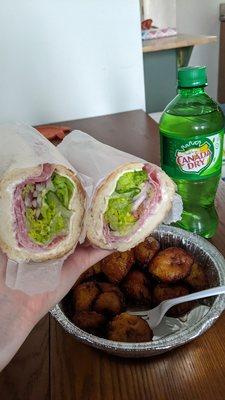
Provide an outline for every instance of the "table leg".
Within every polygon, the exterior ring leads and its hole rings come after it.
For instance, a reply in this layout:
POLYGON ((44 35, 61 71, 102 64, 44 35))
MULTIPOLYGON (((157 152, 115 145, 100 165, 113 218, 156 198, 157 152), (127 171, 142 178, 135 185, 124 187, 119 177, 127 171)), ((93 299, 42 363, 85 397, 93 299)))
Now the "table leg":
POLYGON ((189 66, 188 65, 193 49, 193 46, 186 46, 188 47, 178 48, 177 51, 177 66, 178 68, 183 67, 189 66))

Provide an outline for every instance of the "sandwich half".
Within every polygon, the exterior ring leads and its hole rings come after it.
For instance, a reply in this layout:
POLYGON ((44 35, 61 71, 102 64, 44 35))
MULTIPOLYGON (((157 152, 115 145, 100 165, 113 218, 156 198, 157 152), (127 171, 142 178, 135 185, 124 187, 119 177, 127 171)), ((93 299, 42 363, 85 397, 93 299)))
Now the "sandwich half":
POLYGON ((155 164, 134 162, 121 165, 103 180, 95 192, 91 206, 88 212, 86 221, 87 237, 92 244, 104 249, 115 249, 119 251, 125 251, 135 246, 146 238, 164 219, 170 210, 172 205, 176 187, 172 180, 158 167, 155 164))
POLYGON ((79 179, 76 174, 66 167, 58 164, 49 164, 45 163, 37 166, 25 169, 15 169, 5 173, 0 182, 0 246, 10 259, 20 262, 22 261, 27 262, 31 261, 40 262, 60 258, 70 252, 77 244, 82 228, 83 219, 85 210, 86 194, 79 179))

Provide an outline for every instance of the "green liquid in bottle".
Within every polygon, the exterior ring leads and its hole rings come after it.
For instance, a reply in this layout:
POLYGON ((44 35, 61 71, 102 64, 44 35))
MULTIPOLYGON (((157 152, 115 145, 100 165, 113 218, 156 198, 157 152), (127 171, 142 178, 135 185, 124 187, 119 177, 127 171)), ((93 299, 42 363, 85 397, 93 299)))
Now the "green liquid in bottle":
POLYGON ((182 215, 182 219, 176 225, 182 228, 199 234, 204 237, 209 238, 215 234, 217 227, 218 219, 214 204, 215 197, 221 173, 224 126, 224 117, 222 112, 218 105, 205 93, 206 79, 206 72, 205 67, 187 67, 179 70, 178 75, 178 94, 172 102, 168 105, 163 114, 160 121, 161 151, 161 164, 166 173, 175 181, 178 189, 178 193, 182 196, 184 211, 182 215))

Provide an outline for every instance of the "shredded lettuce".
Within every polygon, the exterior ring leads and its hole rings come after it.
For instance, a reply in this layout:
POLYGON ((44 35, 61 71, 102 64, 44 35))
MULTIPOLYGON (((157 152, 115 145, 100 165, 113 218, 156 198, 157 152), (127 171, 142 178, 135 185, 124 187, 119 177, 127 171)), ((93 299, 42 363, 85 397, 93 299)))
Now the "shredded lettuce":
POLYGON ((132 214, 131 215, 132 203, 125 197, 119 197, 115 198, 111 198, 109 199, 107 211, 104 213, 105 220, 113 231, 118 231, 121 233, 126 233, 127 230, 131 227, 132 227, 136 220, 132 214))
MULTIPOLYGON (((69 223, 72 212, 68 209, 69 203, 74 191, 74 184, 67 178, 54 173, 51 180, 52 185, 48 185, 49 190, 43 189, 41 206, 39 209, 39 215, 37 218, 37 209, 31 207, 26 209, 25 215, 26 217, 26 223, 30 239, 36 243, 44 245, 49 244, 55 237, 67 234, 69 226, 69 223)), ((24 195, 29 195, 30 189, 27 184, 23 190, 24 195)))
POLYGON ((127 234, 137 220, 132 213, 132 209, 133 199, 140 193, 142 184, 148 180, 148 176, 146 171, 139 171, 125 172, 119 179, 116 186, 115 190, 110 197, 108 202, 108 206, 106 211, 104 215, 105 220, 108 224, 111 230, 116 231, 123 235, 127 234))
POLYGON ((61 176, 55 173, 52 178, 52 182, 55 188, 55 191, 56 195, 64 206, 64 207, 68 208, 70 200, 72 196, 74 190, 74 186, 73 184, 67 177, 61 176))
POLYGON ((28 236, 35 242, 41 244, 47 244, 51 242, 56 236, 66 234, 68 230, 70 215, 71 217, 71 211, 67 210, 62 204, 57 197, 54 192, 48 191, 45 197, 40 210, 40 214, 39 218, 36 218, 36 210, 29 207, 26 211, 26 217, 28 229, 28 236))
MULTIPOLYGON (((126 193, 130 191, 132 192, 136 190, 137 191, 138 189, 140 193, 140 191, 139 186, 143 183, 147 181, 148 176, 146 171, 142 170, 141 171, 125 172, 120 178, 117 183, 115 191, 118 193, 126 193)), ((134 192, 133 197, 136 195, 134 192)))

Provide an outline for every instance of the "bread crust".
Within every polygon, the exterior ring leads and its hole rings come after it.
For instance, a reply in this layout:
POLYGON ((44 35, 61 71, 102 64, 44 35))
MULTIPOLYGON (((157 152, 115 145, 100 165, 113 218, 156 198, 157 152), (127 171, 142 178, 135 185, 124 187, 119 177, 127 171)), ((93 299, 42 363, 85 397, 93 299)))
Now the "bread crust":
POLYGON ((116 184, 120 176, 129 171, 141 170, 146 163, 138 163, 134 162, 121 165, 104 179, 96 190, 93 198, 92 205, 87 215, 87 220, 86 224, 87 228, 87 237, 92 244, 104 249, 114 249, 120 251, 125 251, 134 247, 145 239, 164 219, 172 207, 173 198, 176 190, 176 186, 172 180, 158 167, 152 164, 148 163, 156 168, 158 173, 161 184, 162 195, 162 199, 157 206, 155 213, 147 218, 142 226, 126 241, 110 243, 107 243, 103 233, 103 216, 108 204, 108 198, 113 192, 116 186, 116 184))
POLYGON ((56 172, 69 178, 75 183, 75 188, 73 197, 70 203, 70 208, 74 211, 70 219, 69 234, 62 239, 56 246, 48 250, 41 251, 31 250, 18 246, 15 234, 14 220, 13 199, 14 192, 17 185, 29 177, 39 176, 42 170, 42 166, 33 167, 29 169, 21 169, 13 170, 4 175, 0 182, 0 248, 6 253, 9 258, 18 262, 30 262, 28 261, 39 262, 53 260, 61 258, 74 249, 79 239, 81 233, 86 204, 86 195, 81 182, 77 176, 73 171, 62 165, 58 164, 51 164, 56 172))

